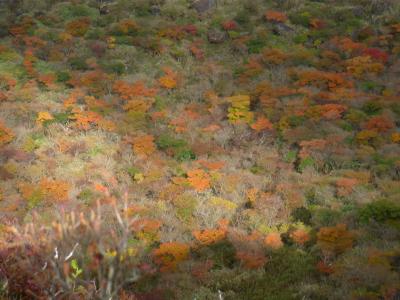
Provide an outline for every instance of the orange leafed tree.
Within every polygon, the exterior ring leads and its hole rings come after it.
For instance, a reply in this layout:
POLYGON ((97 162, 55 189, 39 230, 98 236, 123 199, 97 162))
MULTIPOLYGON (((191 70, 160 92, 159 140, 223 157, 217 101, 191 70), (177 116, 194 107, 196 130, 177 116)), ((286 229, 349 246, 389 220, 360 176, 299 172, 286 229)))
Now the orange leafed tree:
POLYGON ((224 167, 225 166, 225 162, 223 161, 219 161, 211 162, 204 160, 199 160, 198 163, 204 167, 210 170, 218 170, 224 167))
POLYGON ((336 255, 342 253, 348 249, 352 248, 354 240, 354 234, 348 230, 346 224, 339 224, 332 227, 322 227, 317 234, 317 244, 325 254, 330 255, 336 255))
POLYGON ((190 248, 187 244, 176 242, 168 242, 166 243, 162 243, 157 249, 153 250, 153 258, 155 263, 159 265, 162 272, 171 271, 175 270, 179 262, 183 261, 187 258, 189 254, 190 248))
POLYGON ((139 136, 133 139, 133 147, 134 153, 140 156, 144 156, 146 157, 152 154, 156 149, 156 147, 154 141, 154 137, 151 135, 142 135, 144 136, 139 136))
POLYGON ((255 123, 253 123, 250 127, 256 131, 259 132, 265 130, 271 130, 273 129, 273 125, 267 118, 263 117, 259 117, 255 123))
POLYGON ((189 184, 197 191, 201 192, 209 188, 210 188, 210 177, 208 173, 201 169, 195 169, 187 172, 188 180, 189 184))
POLYGON ((283 22, 287 21, 287 18, 286 14, 278 11, 274 11, 270 10, 271 11, 267 11, 264 15, 266 20, 270 21, 271 22, 283 22))
POLYGON ((270 49, 265 49, 262 54, 262 58, 264 62, 277 65, 283 64, 289 57, 290 56, 281 50, 276 48, 272 48, 270 49))
POLYGON ((280 234, 276 232, 271 232, 273 233, 269 233, 264 240, 264 245, 268 248, 275 250, 279 249, 284 246, 280 234))
POLYGON ((84 35, 85 35, 89 28, 91 23, 90 18, 86 17, 84 17, 72 21, 67 24, 66 27, 66 31, 73 36, 80 37, 84 35))
POLYGON ((207 246, 218 242, 226 238, 228 230, 229 222, 227 219, 222 219, 218 221, 218 228, 214 229, 194 230, 192 233, 195 238, 199 244, 203 246, 207 246))
POLYGON ((114 82, 113 87, 113 91, 119 95, 123 100, 132 100, 136 98, 141 96, 146 97, 153 97, 157 94, 157 90, 153 88, 147 88, 143 82, 141 81, 137 81, 133 83, 129 83, 125 81, 119 80, 118 80, 114 82))
POLYGON ((52 115, 48 112, 44 111, 43 112, 39 112, 37 118, 36 117, 36 122, 39 126, 43 124, 44 122, 49 121, 54 119, 52 115))
POLYGON ((327 104, 318 106, 316 107, 321 111, 321 116, 326 119, 331 120, 340 119, 344 111, 345 112, 347 108, 347 107, 343 105, 339 104, 327 104))
POLYGON ((224 239, 225 239, 227 233, 226 229, 222 228, 219 228, 215 229, 211 229, 197 230, 192 232, 194 237, 200 245, 206 246, 217 243, 218 242, 224 239))
POLYGON ((299 86, 303 86, 310 85, 315 86, 319 88, 326 88, 330 90, 334 90, 338 88, 349 88, 353 87, 353 83, 345 78, 344 74, 340 73, 328 72, 316 70, 290 70, 289 73, 297 77, 297 82, 296 82, 299 86))
POLYGON ((40 188, 47 200, 52 201, 64 201, 68 199, 68 195, 70 188, 70 184, 64 181, 52 180, 47 179, 43 179, 40 183, 40 188))
POLYGON ((23 66, 24 66, 26 71, 31 77, 35 77, 37 74, 36 69, 35 71, 34 65, 37 60, 37 59, 34 54, 34 50, 32 48, 28 48, 25 52, 24 55, 23 66))
POLYGON ((102 117, 98 113, 90 111, 83 111, 79 109, 75 109, 74 111, 73 109, 73 114, 70 118, 70 119, 75 121, 75 124, 77 128, 84 130, 89 130, 91 127, 91 125, 95 125, 102 120, 102 117))
POLYGON ((344 196, 348 195, 352 193, 354 187, 359 183, 358 179, 354 178, 340 178, 342 179, 338 179, 336 183, 337 189, 337 194, 340 196, 344 196))
POLYGON ((153 98, 141 97, 137 97, 139 98, 134 98, 130 100, 123 106, 124 110, 128 111, 143 112, 147 112, 151 107, 154 101, 154 99, 153 98))
POLYGON ((2 146, 11 142, 14 138, 14 134, 12 130, 8 128, 0 121, 0 146, 2 146))
POLYGON ((130 19, 123 19, 125 20, 121 20, 118 25, 118 29, 121 33, 125 34, 129 34, 137 31, 139 27, 135 21, 130 19))
POLYGON ((368 130, 374 130, 378 132, 386 132, 395 127, 395 125, 393 121, 388 117, 382 116, 377 116, 372 118, 365 124, 365 128, 368 130))
POLYGON ((297 244, 301 246, 302 246, 307 242, 310 240, 310 236, 308 232, 303 229, 299 228, 290 233, 290 236, 293 241, 297 244))
POLYGON ((165 75, 158 79, 159 82, 162 87, 168 89, 172 89, 176 88, 177 84, 177 73, 175 72, 170 68, 164 68, 163 70, 165 74, 165 75))

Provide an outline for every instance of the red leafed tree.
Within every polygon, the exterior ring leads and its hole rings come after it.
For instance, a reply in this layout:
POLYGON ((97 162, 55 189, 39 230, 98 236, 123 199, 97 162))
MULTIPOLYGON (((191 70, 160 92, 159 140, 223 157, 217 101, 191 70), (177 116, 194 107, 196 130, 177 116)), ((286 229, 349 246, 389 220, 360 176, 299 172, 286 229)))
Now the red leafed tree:
POLYGON ((287 19, 287 17, 285 13, 277 11, 275 11, 269 10, 271 11, 267 11, 264 15, 266 20, 272 22, 285 22, 287 19))
POLYGON ((386 132, 392 129, 395 125, 393 121, 388 117, 386 116, 377 116, 372 118, 365 124, 365 128, 369 130, 375 130, 379 132, 386 132))

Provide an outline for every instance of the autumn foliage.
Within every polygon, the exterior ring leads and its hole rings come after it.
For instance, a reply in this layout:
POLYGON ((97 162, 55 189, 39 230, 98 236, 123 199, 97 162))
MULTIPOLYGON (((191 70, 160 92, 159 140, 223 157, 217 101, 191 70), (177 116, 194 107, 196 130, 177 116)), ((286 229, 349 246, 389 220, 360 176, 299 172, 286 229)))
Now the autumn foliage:
POLYGON ((66 27, 66 31, 73 36, 78 37, 85 35, 89 28, 91 23, 90 19, 86 17, 84 17, 72 21, 67 24, 66 27))
POLYGON ((270 10, 272 11, 267 11, 264 16, 265 16, 265 19, 272 22, 285 22, 287 19, 287 17, 285 13, 277 11, 274 11, 270 10))
POLYGON ((140 156, 145 156, 145 157, 152 154, 156 149, 156 147, 154 141, 154 137, 150 135, 146 135, 142 136, 139 136, 133 139, 133 149, 134 153, 140 156))
POLYGON ((354 238, 354 233, 348 230, 346 224, 339 224, 333 227, 324 227, 320 229, 317 235, 317 243, 323 252, 329 255, 335 255, 340 254, 353 246, 354 238))
POLYGON ((208 173, 201 169, 194 169, 187 172, 187 179, 189 183, 196 191, 201 192, 209 188, 210 188, 211 182, 210 177, 208 173))
POLYGON ((0 0, 0 299, 355 299, 395 299, 400 293, 399 251, 400 139, 400 27, 397 2, 372 0, 320 1, 313 0, 257 1, 166 0, 110 1, 0 0))
POLYGON ((154 261, 160 266, 160 270, 163 272, 174 270, 176 269, 179 263, 183 261, 188 257, 190 248, 188 245, 182 243, 174 242, 166 242, 168 243, 163 243, 156 249, 153 252, 154 261))
POLYGON ((14 134, 13 131, 5 126, 4 123, 0 122, 0 146, 10 143, 14 138, 14 134))

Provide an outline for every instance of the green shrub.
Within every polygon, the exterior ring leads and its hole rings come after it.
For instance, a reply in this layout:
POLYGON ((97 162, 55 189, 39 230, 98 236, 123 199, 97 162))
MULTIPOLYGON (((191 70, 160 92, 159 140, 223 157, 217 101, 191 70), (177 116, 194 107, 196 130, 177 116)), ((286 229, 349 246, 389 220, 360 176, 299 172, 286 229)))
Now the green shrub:
POLYGON ((315 164, 315 162, 313 158, 311 157, 307 157, 303 159, 302 159, 298 165, 297 169, 299 172, 303 172, 306 168, 311 167, 313 167, 315 164))
POLYGON ((258 270, 251 271, 235 270, 228 272, 224 270, 220 272, 214 272, 211 282, 211 289, 220 290, 227 300, 245 299, 260 300, 274 300, 303 299, 299 294, 299 290, 302 285, 316 277, 315 264, 316 262, 314 257, 306 252, 285 247, 271 255, 265 267, 265 272, 258 270))
POLYGON ((70 64, 72 69, 77 70, 83 71, 88 69, 88 66, 86 62, 86 59, 81 57, 74 57, 76 58, 71 58, 69 61, 70 64))
POLYGON ((192 160, 196 159, 196 155, 195 154, 191 149, 183 148, 184 149, 179 149, 174 156, 178 161, 183 161, 192 160))
POLYGON ((169 148, 182 148, 187 146, 187 144, 185 140, 181 139, 177 139, 167 134, 163 134, 157 139, 156 143, 158 147, 162 150, 165 150, 169 148))
POLYGON ((214 269, 232 268, 236 261, 235 257, 236 253, 236 250, 232 243, 225 239, 214 244, 212 244, 206 247, 201 247, 194 252, 194 256, 202 260, 212 260, 214 263, 214 269))
POLYGON ((61 124, 65 125, 69 122, 71 114, 70 112, 62 112, 58 113, 55 113, 53 116, 53 120, 50 120, 50 122, 60 123, 61 124))
POLYGON ((124 36, 114 36, 117 44, 124 45, 133 45, 134 41, 134 38, 130 36, 122 35, 124 36))
POLYGON ((367 101, 362 107, 362 111, 366 113, 367 115, 371 116, 380 114, 380 113, 382 110, 383 109, 382 104, 379 103, 375 101, 367 101))
POLYGON ((372 220, 382 223, 395 220, 400 221, 400 205, 390 202, 386 200, 379 200, 374 202, 373 202, 366 205, 359 210, 359 220, 364 223, 367 223, 372 220))
POLYGON ((57 81, 63 83, 64 83, 70 80, 71 78, 70 73, 67 71, 60 71, 56 73, 57 81))
POLYGON ((311 211, 304 207, 300 207, 298 208, 297 208, 293 211, 292 211, 291 215, 294 220, 295 221, 299 221, 305 224, 309 225, 312 217, 311 211))
POLYGON ((248 52, 252 54, 256 53, 260 53, 262 49, 267 45, 266 40, 265 40, 258 38, 257 39, 253 39, 247 42, 248 52))
POLYGON ((103 29, 99 28, 90 28, 86 34, 85 37, 88 39, 98 40, 103 38, 105 35, 105 31, 103 29))
POLYGON ((296 127, 302 125, 306 120, 307 119, 303 116, 299 116, 291 115, 293 116, 289 116, 288 121, 290 126, 292 127, 296 127))
POLYGON ((317 209, 313 211, 312 220, 312 224, 313 224, 318 227, 331 226, 336 225, 339 221, 340 220, 342 215, 340 211, 333 210, 326 208, 320 208, 322 209, 317 209))
POLYGON ((69 20, 80 17, 89 17, 93 19, 94 19, 99 16, 99 11, 96 9, 88 6, 84 4, 74 4, 65 2, 56 6, 56 10, 55 14, 62 18, 65 22, 65 20, 69 20))
POLYGON ((119 75, 121 75, 126 71, 126 67, 124 63, 120 61, 111 61, 103 66, 106 71, 110 73, 115 73, 119 75))
POLYGON ((290 22, 296 25, 300 25, 306 27, 308 27, 311 19, 312 17, 310 13, 309 12, 305 12, 299 13, 300 12, 295 12, 291 14, 290 13, 289 18, 290 22))
POLYGON ((246 10, 240 10, 242 11, 238 12, 234 19, 238 24, 244 26, 242 25, 247 25, 250 21, 250 15, 248 11, 246 10))
POLYGON ((307 42, 309 37, 307 34, 299 34, 297 35, 293 38, 293 41, 298 44, 303 44, 307 42))
POLYGON ((157 139, 156 143, 159 149, 172 151, 174 158, 180 161, 191 160, 196 158, 195 154, 194 153, 187 144, 186 140, 181 139, 177 139, 167 134, 163 134, 157 139))

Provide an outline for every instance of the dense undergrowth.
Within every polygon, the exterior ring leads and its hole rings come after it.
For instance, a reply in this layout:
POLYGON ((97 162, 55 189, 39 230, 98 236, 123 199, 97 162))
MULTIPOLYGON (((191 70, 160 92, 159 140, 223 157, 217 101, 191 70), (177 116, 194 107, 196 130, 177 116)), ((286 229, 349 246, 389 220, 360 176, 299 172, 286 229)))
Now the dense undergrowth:
POLYGON ((193 5, 186 0, 126 0, 106 1, 0 0, 0 299, 234 299, 399 299, 400 293, 400 8, 398 1, 356 0, 341 1, 317 0, 196 1, 193 5))

